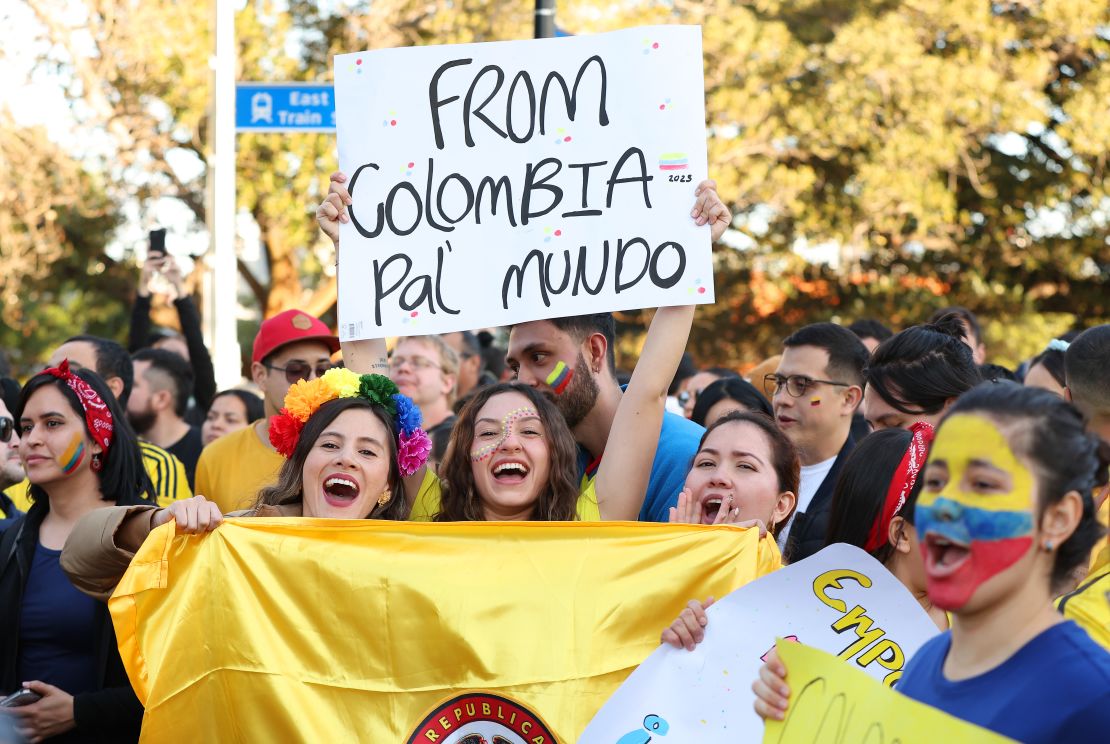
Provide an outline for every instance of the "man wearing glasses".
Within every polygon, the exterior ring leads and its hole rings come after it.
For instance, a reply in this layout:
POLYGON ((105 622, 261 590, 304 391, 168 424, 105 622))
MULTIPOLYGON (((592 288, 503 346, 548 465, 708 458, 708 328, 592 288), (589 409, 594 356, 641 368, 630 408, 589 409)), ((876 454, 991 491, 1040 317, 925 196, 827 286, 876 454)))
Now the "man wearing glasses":
POLYGON ((23 467, 18 452, 18 446, 20 441, 13 414, 1 397, 0 400, 0 524, 5 519, 9 519, 17 516, 18 512, 12 500, 3 493, 4 490, 23 481, 25 476, 23 467))
POLYGON ((772 404, 777 424, 799 450, 801 475, 796 509, 779 536, 779 544, 790 563, 801 560, 823 548, 834 486, 844 461, 855 444, 851 431, 853 416, 862 399, 863 373, 868 357, 866 348, 857 336, 845 328, 833 323, 818 323, 803 327, 785 340, 782 357, 775 374, 766 376, 766 388, 774 391, 772 404))
POLYGON ((253 343, 251 377, 263 394, 265 416, 254 424, 215 440, 202 451, 196 470, 196 492, 217 503, 223 513, 251 506, 260 488, 275 480, 284 461, 269 442, 269 419, 279 412, 289 388, 296 382, 321 376, 332 366, 331 355, 339 349, 339 342, 324 323, 300 310, 288 310, 263 321, 253 343))
POLYGON ((424 430, 431 438, 441 429, 449 432, 455 422, 452 407, 455 398, 459 367, 458 354, 438 335, 403 338, 399 340, 389 360, 389 375, 401 393, 411 398, 421 410, 424 430))

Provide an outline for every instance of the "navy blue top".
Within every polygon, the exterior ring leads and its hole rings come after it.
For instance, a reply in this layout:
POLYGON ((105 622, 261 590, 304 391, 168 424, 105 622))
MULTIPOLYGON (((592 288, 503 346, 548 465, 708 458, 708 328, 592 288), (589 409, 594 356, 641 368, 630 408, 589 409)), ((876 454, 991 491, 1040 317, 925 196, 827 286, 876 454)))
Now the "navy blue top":
POLYGON ((38 680, 55 686, 72 695, 98 690, 96 649, 98 644, 96 624, 96 602, 76 589, 62 571, 59 560, 61 552, 37 544, 22 601, 20 618, 19 677, 22 681, 38 680))
MULTIPOLYGON (((700 440, 705 431, 703 427, 676 414, 664 412, 658 446, 652 467, 647 491, 639 517, 639 521, 669 522, 669 508, 675 506, 696 452, 700 440)), ((580 476, 593 475, 593 471, 587 474, 587 468, 593 460, 588 452, 580 446, 578 460, 580 476)))
POLYGON ((1110 654, 1090 638, 1075 622, 1068 621, 1056 625, 1041 633, 995 669, 975 677, 959 681, 946 680, 941 670, 951 644, 951 632, 947 631, 927 641, 911 659, 898 686, 901 693, 957 717, 1026 744, 1053 744, 1057 742, 1106 742, 1110 726, 1110 654))

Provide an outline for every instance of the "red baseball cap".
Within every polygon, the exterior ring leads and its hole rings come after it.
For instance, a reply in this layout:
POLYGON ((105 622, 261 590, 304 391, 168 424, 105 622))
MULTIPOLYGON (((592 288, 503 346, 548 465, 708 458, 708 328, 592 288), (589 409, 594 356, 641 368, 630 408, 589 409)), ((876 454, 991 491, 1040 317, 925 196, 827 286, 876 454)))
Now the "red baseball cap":
POLYGON ((290 343, 308 340, 319 340, 326 344, 333 354, 340 349, 339 340, 322 321, 300 310, 290 309, 263 321, 253 343, 252 362, 259 362, 279 348, 290 343))

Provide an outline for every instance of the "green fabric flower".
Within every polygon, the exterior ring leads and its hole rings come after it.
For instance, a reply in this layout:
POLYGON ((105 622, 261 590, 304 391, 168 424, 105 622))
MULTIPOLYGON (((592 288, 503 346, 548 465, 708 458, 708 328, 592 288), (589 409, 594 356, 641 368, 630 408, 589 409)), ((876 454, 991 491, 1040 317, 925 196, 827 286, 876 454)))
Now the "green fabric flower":
POLYGON ((396 416, 396 404, 393 398, 394 394, 398 393, 398 387, 386 376, 375 374, 366 374, 359 377, 360 383, 359 394, 363 397, 380 406, 386 410, 391 418, 396 416))

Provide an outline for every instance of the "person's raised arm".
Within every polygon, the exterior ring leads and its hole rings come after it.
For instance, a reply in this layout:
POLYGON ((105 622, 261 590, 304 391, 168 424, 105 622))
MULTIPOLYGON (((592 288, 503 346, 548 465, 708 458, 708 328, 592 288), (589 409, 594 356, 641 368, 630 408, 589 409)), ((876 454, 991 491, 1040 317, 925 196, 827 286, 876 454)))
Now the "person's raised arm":
POLYGON ((620 401, 608 438, 603 458, 596 475, 595 489, 601 517, 606 520, 636 520, 643 504, 660 435, 668 387, 676 371, 687 342, 695 310, 694 306, 660 307, 652 320, 642 352, 625 392, 620 401))
MULTIPOLYGON (((336 267, 338 272, 340 256, 340 224, 348 222, 347 207, 353 202, 346 188, 346 175, 337 171, 329 177, 329 192, 316 211, 316 218, 321 229, 334 244, 336 252, 336 267)), ((345 367, 358 374, 375 374, 388 375, 389 370, 388 355, 384 338, 340 342, 345 367)), ((410 509, 415 502, 426 473, 426 465, 410 476, 404 478, 405 493, 410 509)))
POLYGON ((193 395, 197 406, 203 413, 207 411, 216 393, 216 384, 214 368, 210 353, 204 342, 199 311, 191 295, 187 292, 184 277, 178 264, 171 256, 166 256, 162 272, 174 287, 177 295, 173 302, 177 312, 182 334, 185 340, 189 355, 189 361, 194 373, 194 386, 193 395))
MULTIPOLYGON (((638 518, 647 489, 661 429, 667 392, 685 350, 695 311, 695 306, 660 307, 653 318, 642 353, 619 405, 608 438, 609 443, 596 477, 595 489, 602 518, 608 520, 634 520, 638 518)), ((717 240, 731 221, 730 212, 717 195, 714 181, 703 181, 695 190, 696 201, 690 217, 699 225, 711 224, 711 239, 717 240)))

